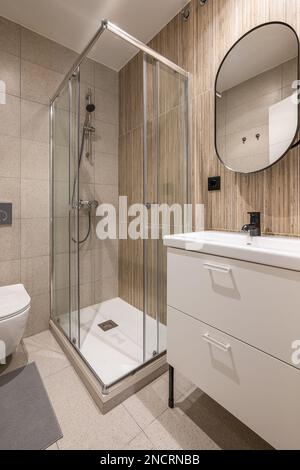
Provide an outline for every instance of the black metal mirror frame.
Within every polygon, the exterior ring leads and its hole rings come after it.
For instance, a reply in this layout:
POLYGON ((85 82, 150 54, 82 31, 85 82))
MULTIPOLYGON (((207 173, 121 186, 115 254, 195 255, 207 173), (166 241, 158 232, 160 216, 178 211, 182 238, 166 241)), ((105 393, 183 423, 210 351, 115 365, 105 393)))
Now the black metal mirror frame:
MULTIPOLYGON (((296 142, 295 141, 298 135, 299 129, 299 120, 300 102, 298 105, 298 118, 297 129, 294 137, 289 147, 286 152, 273 163, 261 169, 255 171, 247 172, 239 172, 229 167, 222 159, 219 154, 217 144, 217 84, 220 73, 225 62, 227 58, 236 46, 246 37, 251 34, 255 31, 266 26, 273 25, 282 25, 288 27, 294 34, 297 41, 298 56, 297 79, 299 84, 300 76, 300 66, 299 62, 300 52, 300 42, 297 33, 293 27, 288 24, 284 22, 276 21, 268 22, 261 24, 250 30, 238 39, 228 51, 222 61, 218 69, 215 81, 214 92, 214 138, 215 148, 218 158, 225 168, 231 171, 236 173, 247 174, 253 174, 258 173, 272 167, 276 164, 290 152, 290 150, 300 145, 300 140, 296 142)), ((300 83, 298 86, 298 91, 300 88, 300 83)))

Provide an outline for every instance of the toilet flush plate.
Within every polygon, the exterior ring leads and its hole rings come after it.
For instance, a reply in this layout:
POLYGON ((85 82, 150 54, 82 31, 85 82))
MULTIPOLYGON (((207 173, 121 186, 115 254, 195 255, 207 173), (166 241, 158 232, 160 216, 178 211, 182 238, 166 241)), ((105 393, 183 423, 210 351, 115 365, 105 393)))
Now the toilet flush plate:
POLYGON ((10 203, 0 203, 0 225, 12 225, 12 204, 10 203))

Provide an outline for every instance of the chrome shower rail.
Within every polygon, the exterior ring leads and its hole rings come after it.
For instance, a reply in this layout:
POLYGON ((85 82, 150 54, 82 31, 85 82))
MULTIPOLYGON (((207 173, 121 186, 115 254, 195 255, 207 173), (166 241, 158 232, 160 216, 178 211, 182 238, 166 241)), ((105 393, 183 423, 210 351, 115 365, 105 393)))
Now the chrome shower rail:
POLYGON ((52 105, 61 92, 63 90, 70 79, 76 72, 78 68, 101 36, 106 30, 111 32, 128 43, 129 43, 150 56, 186 78, 189 78, 189 73, 171 61, 155 51, 136 38, 127 33, 117 26, 107 20, 103 20, 100 27, 84 50, 78 57, 67 74, 50 100, 50 105, 52 105))
POLYGON ((146 45, 142 42, 121 29, 109 21, 105 21, 106 26, 108 30, 132 45, 144 52, 158 61, 164 64, 173 70, 186 78, 189 78, 189 73, 173 62, 163 56, 146 45))

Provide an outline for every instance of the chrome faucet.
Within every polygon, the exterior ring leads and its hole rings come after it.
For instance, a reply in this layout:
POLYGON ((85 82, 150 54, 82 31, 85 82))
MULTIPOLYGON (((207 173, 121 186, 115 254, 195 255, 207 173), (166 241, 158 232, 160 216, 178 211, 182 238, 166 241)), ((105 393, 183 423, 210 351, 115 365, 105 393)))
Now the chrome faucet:
POLYGON ((261 213, 259 212, 247 212, 250 216, 250 223, 245 225, 242 227, 242 231, 249 234, 254 237, 261 236, 261 213))
POLYGON ((80 201, 76 201, 73 205, 73 209, 77 209, 80 210, 85 209, 89 211, 90 211, 93 209, 97 209, 97 208, 99 205, 98 201, 94 200, 95 201, 85 200, 78 200, 80 201))

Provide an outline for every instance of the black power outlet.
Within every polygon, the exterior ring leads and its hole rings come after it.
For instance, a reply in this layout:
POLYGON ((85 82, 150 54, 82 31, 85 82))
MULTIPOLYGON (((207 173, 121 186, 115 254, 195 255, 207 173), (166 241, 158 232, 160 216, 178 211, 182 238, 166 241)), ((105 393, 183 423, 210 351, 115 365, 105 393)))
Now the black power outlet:
POLYGON ((209 177, 208 180, 208 191, 216 191, 221 190, 221 177, 219 176, 215 177, 209 177))

